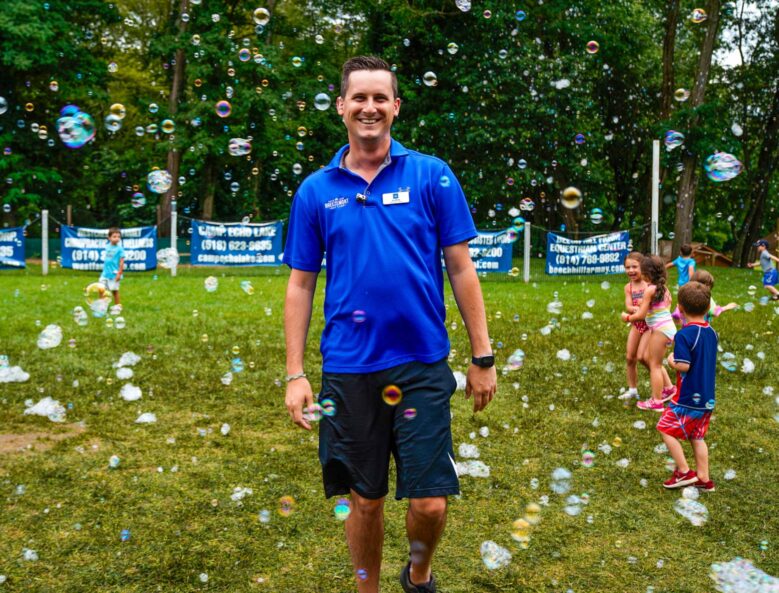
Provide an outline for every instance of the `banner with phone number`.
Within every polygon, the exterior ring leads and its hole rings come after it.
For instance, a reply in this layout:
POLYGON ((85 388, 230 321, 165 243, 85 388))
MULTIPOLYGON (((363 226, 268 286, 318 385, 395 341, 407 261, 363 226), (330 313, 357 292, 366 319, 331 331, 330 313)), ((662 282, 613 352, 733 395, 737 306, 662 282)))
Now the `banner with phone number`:
MULTIPOLYGON (((63 225, 61 229, 61 267, 79 270, 102 270, 103 264, 103 252, 108 244, 108 229, 98 229, 79 227, 70 227, 63 225)), ((121 242, 125 252, 125 271, 141 271, 152 270, 157 267, 157 226, 126 228, 121 229, 121 242)))
POLYGON ((0 269, 14 269, 25 268, 25 248, 24 227, 15 227, 0 230, 0 269))
POLYGON ((624 260, 630 249, 629 231, 621 231, 613 233, 595 236, 580 240, 573 240, 551 233, 547 233, 546 274, 551 275, 591 275, 624 273, 624 260))

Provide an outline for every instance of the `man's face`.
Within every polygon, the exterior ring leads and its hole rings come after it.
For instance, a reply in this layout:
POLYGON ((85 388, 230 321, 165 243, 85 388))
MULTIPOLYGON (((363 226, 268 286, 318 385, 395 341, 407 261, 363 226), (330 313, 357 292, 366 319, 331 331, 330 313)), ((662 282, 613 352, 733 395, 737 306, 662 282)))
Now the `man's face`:
POLYGON ((112 245, 117 245, 120 240, 121 236, 120 233, 118 233, 114 232, 109 235, 109 240, 112 245))
POLYGON ((358 70, 350 74, 346 93, 346 97, 338 97, 336 105, 338 113, 342 118, 347 129, 350 141, 373 143, 389 136, 391 125, 394 119, 399 114, 400 98, 393 97, 392 78, 390 72, 381 70, 358 70))

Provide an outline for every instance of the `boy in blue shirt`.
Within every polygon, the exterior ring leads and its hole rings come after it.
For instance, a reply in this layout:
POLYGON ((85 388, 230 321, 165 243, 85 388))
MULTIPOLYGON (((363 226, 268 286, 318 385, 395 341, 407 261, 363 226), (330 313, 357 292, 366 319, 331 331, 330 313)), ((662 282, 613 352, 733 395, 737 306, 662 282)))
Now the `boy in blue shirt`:
POLYGON ((113 293, 115 305, 120 306, 119 288, 124 268, 125 255, 123 247, 121 244, 121 232, 119 228, 113 227, 108 230, 108 239, 109 243, 106 247, 103 253, 103 268, 99 282, 113 293))
MULTIPOLYGON (((779 262, 779 258, 771 254, 768 250, 768 241, 761 239, 754 243, 759 257, 759 264, 763 273, 763 285, 771 294, 771 300, 779 300, 779 290, 775 287, 779 282, 779 274, 774 266, 773 261, 779 262)), ((748 263, 747 266, 753 268, 757 266, 757 263, 748 263)))
POLYGON ((666 269, 676 266, 678 273, 677 287, 680 288, 688 282, 695 271, 696 267, 695 259, 691 257, 692 251, 692 247, 688 244, 683 244, 680 249, 680 255, 675 259, 670 262, 666 263, 666 269))
POLYGON ((673 476, 662 484, 669 490, 692 485, 703 491, 714 492, 715 486, 709 475, 708 450, 704 440, 715 404, 715 378, 718 337, 716 333, 704 319, 710 307, 710 289, 698 281, 690 281, 681 288, 678 294, 679 306, 688 323, 675 336, 673 353, 668 356, 668 362, 677 372, 677 393, 662 414, 657 427, 676 465, 673 476), (696 471, 691 470, 685 458, 681 440, 690 440, 694 455, 696 471))

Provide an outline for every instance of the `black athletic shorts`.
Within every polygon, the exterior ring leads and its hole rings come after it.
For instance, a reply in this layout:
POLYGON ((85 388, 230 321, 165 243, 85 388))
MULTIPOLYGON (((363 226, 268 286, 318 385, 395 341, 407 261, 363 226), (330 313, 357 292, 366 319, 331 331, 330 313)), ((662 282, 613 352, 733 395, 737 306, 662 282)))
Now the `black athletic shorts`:
POLYGON ((348 494, 351 489, 367 499, 378 499, 387 495, 390 453, 394 457, 397 470, 396 498, 416 498, 459 494, 459 484, 454 461, 451 432, 450 399, 456 388, 456 381, 445 359, 435 363, 412 362, 381 371, 364 374, 323 373, 322 388, 318 401, 332 400, 333 406, 326 402, 319 428, 319 456, 322 467, 326 497, 348 494), (386 404, 382 395, 384 388, 393 385, 402 390, 402 399, 395 405, 386 404))

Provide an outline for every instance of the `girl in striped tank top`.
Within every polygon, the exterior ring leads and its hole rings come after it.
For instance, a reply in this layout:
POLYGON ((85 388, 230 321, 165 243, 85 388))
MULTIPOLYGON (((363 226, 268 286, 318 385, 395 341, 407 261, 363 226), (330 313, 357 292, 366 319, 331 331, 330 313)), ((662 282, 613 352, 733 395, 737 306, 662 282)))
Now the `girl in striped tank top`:
POLYGON ((647 256, 642 259, 640 266, 643 279, 647 284, 640 304, 636 312, 622 314, 623 321, 630 322, 644 320, 649 329, 646 341, 640 341, 638 355, 649 367, 652 395, 649 399, 636 403, 639 408, 661 412, 665 401, 669 400, 675 395, 676 390, 663 366, 667 347, 672 343, 677 330, 671 315, 671 294, 666 285, 667 278, 664 263, 658 256, 647 256))

